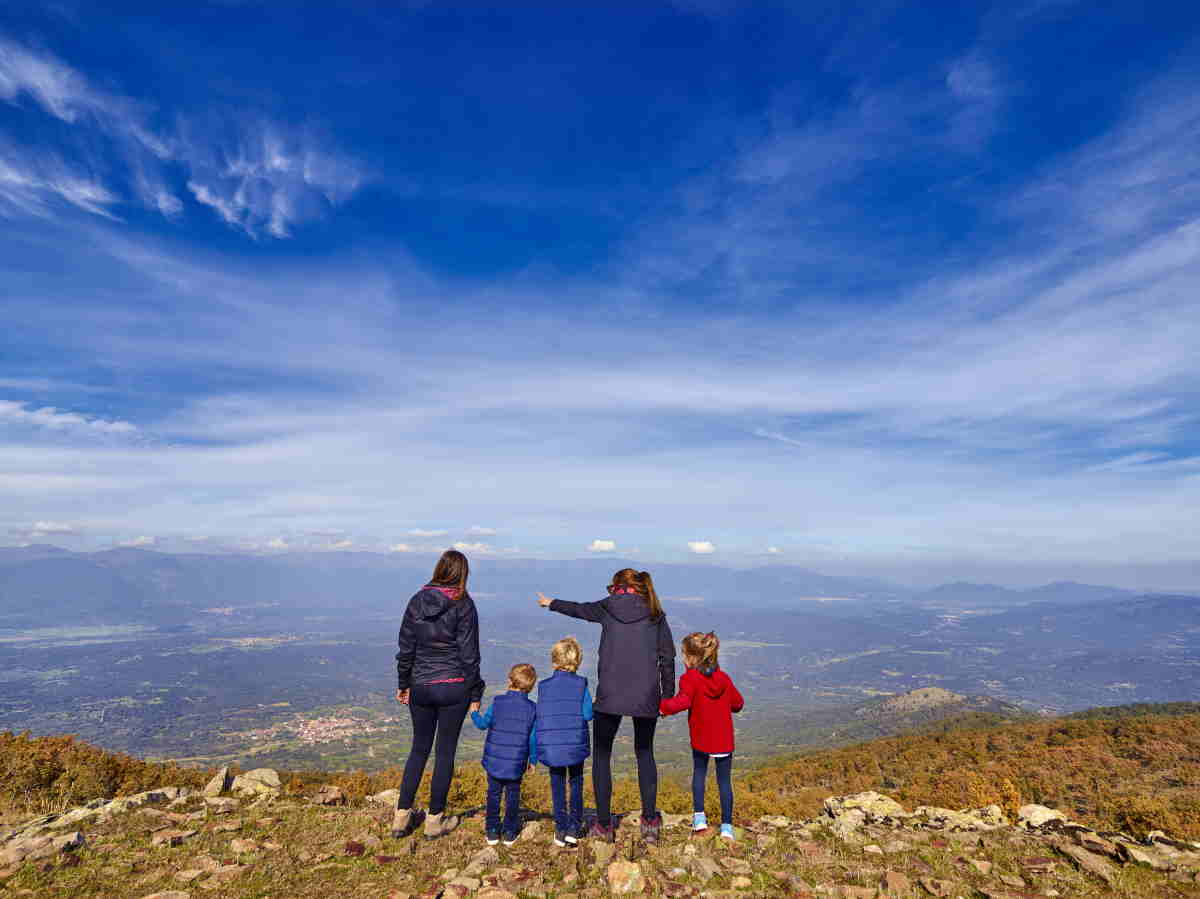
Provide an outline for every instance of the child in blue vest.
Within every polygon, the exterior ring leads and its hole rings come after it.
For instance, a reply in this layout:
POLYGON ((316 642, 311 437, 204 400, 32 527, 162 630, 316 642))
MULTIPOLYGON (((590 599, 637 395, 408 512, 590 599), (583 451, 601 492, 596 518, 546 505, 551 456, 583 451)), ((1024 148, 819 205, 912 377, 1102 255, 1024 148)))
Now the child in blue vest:
POLYGON ((488 785, 486 805, 486 840, 489 845, 495 845, 503 837, 504 844, 511 847, 521 830, 520 814, 520 792, 522 779, 527 767, 532 768, 539 758, 535 723, 537 708, 527 695, 536 684, 536 670, 529 664, 517 664, 510 669, 507 692, 494 698, 486 713, 472 712, 472 721, 478 729, 488 731, 483 752, 482 764, 487 774, 488 785), (500 807, 502 793, 505 801, 504 819, 501 825, 500 807))
POLYGON ((539 760, 550 768, 551 787, 556 833, 554 843, 560 847, 574 847, 583 832, 583 764, 590 754, 590 741, 587 723, 593 719, 592 698, 588 689, 587 679, 575 674, 582 661, 581 646, 574 637, 566 637, 552 647, 551 658, 555 673, 539 684, 536 719, 536 726, 539 737, 539 760), (569 803, 567 796, 567 780, 570 787, 569 803))

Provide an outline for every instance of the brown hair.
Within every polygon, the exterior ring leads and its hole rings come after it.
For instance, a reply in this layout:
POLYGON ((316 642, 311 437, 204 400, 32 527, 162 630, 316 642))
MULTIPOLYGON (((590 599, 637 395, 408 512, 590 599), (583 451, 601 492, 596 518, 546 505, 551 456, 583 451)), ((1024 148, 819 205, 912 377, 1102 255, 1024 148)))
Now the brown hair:
POLYGON ((582 652, 580 644, 572 635, 556 642, 551 651, 551 659, 554 669, 576 672, 582 662, 582 652))
POLYGON ((627 587, 632 588, 643 597, 649 606, 651 618, 657 620, 663 616, 663 608, 655 590, 651 576, 649 572, 626 568, 618 571, 613 575, 612 580, 608 588, 610 592, 619 587, 627 587))
POLYGON ((521 663, 511 667, 508 677, 508 682, 511 688, 527 693, 531 691, 536 683, 536 671, 534 667, 526 663, 521 663))
POLYGON ((703 633, 699 632, 693 632, 684 638, 681 642, 683 654, 690 667, 697 668, 717 668, 719 663, 719 639, 714 632, 703 633))
POLYGON ((459 588, 458 600, 467 595, 467 585, 469 573, 469 564, 466 556, 461 552, 452 549, 444 552, 437 562, 429 583, 438 586, 459 588))

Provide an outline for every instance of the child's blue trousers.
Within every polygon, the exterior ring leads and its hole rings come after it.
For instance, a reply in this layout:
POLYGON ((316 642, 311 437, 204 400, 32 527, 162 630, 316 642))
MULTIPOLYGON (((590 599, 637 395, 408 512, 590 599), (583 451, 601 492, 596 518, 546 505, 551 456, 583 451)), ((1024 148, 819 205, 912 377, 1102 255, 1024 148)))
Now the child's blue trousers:
POLYGON ((582 827, 583 805, 583 774, 584 762, 573 765, 560 767, 549 767, 553 808, 556 830, 573 835, 582 827), (569 780, 569 804, 567 793, 569 780))
MULTIPOLYGON (((733 795, 731 775, 733 756, 731 754, 714 759, 716 777, 720 799, 722 824, 733 824, 733 795)), ((694 764, 692 786, 694 811, 701 812, 705 810, 705 792, 708 766, 710 755, 693 749, 693 760, 694 764)))
POLYGON ((520 811, 520 803, 521 779, 501 780, 494 777, 489 773, 487 777, 486 817, 485 826, 488 833, 502 833, 507 839, 514 839, 521 832, 520 811), (501 800, 502 792, 505 805, 503 823, 501 825, 501 800))

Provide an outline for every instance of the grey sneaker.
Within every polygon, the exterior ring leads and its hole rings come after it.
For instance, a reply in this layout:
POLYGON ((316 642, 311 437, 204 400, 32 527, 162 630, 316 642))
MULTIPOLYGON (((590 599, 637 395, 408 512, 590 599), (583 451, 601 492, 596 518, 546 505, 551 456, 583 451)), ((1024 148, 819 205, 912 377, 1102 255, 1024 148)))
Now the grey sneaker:
POLYGON ((391 831, 391 836, 395 839, 400 839, 412 834, 425 818, 425 811, 408 809, 403 810, 397 809, 394 813, 391 831))
POLYGON ((426 816, 424 827, 424 837, 428 840, 439 838, 450 833, 459 826, 460 820, 458 816, 441 813, 436 815, 430 814, 426 816))

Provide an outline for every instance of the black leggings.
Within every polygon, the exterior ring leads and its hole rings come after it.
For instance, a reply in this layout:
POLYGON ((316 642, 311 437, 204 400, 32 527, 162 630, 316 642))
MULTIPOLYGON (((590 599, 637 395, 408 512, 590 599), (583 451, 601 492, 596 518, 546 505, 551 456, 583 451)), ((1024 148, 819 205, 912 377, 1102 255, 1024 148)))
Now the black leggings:
MULTIPOLYGON (((611 823, 611 807, 612 785, 611 760, 613 745, 623 716, 595 711, 593 720, 594 748, 592 771, 598 822, 607 828, 611 823)), ((653 751, 653 741, 658 718, 654 717, 633 717, 634 729, 634 742, 638 773, 639 786, 643 808, 642 815, 644 819, 651 820, 656 816, 657 780, 657 769, 653 751)))
POLYGON ((436 753, 430 792, 429 813, 436 815, 444 811, 452 777, 458 741, 469 705, 469 699, 465 683, 414 685, 411 689, 409 706, 413 729, 412 749, 406 763, 397 805, 401 809, 411 809, 436 735, 436 753))

